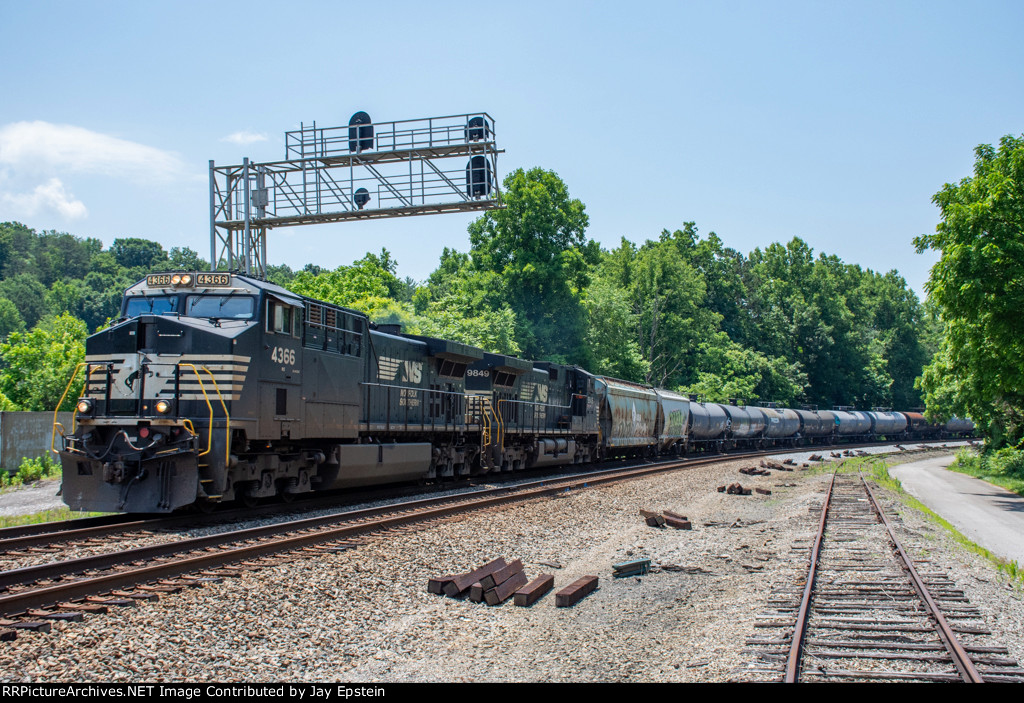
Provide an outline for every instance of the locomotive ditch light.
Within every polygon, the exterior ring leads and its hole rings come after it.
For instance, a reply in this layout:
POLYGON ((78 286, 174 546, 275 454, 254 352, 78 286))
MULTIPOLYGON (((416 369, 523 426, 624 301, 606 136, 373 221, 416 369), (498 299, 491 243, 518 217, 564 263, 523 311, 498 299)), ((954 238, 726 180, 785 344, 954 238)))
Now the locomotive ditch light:
POLYGON ((170 413, 172 409, 172 405, 170 401, 166 400, 158 400, 155 405, 155 409, 157 413, 165 415, 170 413))
POLYGON ((93 401, 84 398, 79 400, 76 407, 78 414, 83 415, 87 415, 92 413, 93 409, 93 401))

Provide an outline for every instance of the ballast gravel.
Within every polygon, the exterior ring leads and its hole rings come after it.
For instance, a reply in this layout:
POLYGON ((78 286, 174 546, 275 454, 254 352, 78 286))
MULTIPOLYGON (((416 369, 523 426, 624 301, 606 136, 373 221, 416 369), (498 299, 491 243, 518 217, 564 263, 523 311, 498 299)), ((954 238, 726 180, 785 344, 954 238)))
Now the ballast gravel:
MULTIPOLYGON (((555 681, 732 681, 753 658, 743 648, 776 585, 792 584, 807 554, 791 547, 806 542, 815 526, 829 474, 800 469, 763 476, 740 475, 738 469, 753 462, 733 460, 644 479, 561 494, 556 498, 516 504, 371 539, 348 550, 305 556, 205 587, 162 596, 160 602, 88 616, 81 623, 54 623, 51 633, 21 633, 15 642, 0 643, 0 681, 11 682, 115 681, 205 682, 346 681, 370 682, 555 681), (600 588, 572 608, 556 608, 553 593, 526 609, 507 602, 498 608, 427 593, 427 578, 469 570, 498 556, 523 560, 528 577, 553 572, 556 590, 589 573, 600 577, 600 588), (692 531, 646 527, 639 509, 678 512, 691 518, 692 531), (638 578, 612 579, 612 563, 650 557, 656 570, 638 578), (736 496, 717 492, 717 486, 735 482, 771 490, 771 495, 736 496)), ((1024 599, 1020 590, 988 562, 955 543, 946 533, 911 509, 899 509, 917 549, 960 584, 989 618, 988 624, 1013 656, 1024 661, 1024 599)))

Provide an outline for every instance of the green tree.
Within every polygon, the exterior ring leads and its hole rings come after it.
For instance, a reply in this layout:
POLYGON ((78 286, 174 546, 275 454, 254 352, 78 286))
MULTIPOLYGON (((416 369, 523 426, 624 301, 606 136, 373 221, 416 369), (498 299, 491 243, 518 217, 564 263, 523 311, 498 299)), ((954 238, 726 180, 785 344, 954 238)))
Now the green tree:
MULTIPOLYGON (((78 364, 84 360, 85 352, 84 344, 87 332, 84 322, 66 314, 48 318, 27 333, 12 332, 6 343, 0 344, 0 357, 3 361, 3 368, 0 372, 0 393, 23 410, 40 411, 51 411, 55 409, 70 382, 78 364)), ((83 375, 79 374, 74 387, 68 393, 61 409, 71 411, 85 381, 83 375)))
POLYGON ((138 238, 120 238, 114 240, 110 250, 118 264, 124 268, 135 269, 146 271, 163 268, 168 257, 166 252, 160 244, 149 240, 138 238))
POLYGON ((1002 137, 998 150, 989 145, 979 145, 975 150, 974 174, 956 184, 946 183, 932 200, 940 208, 941 220, 934 233, 917 237, 914 241, 919 252, 931 249, 942 253, 925 288, 939 309, 946 327, 943 345, 921 380, 928 408, 931 415, 966 414, 988 433, 995 446, 1020 443, 1024 436, 1024 299, 1024 135, 1002 137))
POLYGON ((350 266, 339 266, 336 270, 316 273, 311 270, 304 270, 295 275, 287 287, 294 292, 319 300, 366 311, 363 307, 359 307, 360 301, 372 299, 393 299, 403 286, 392 271, 397 267, 386 250, 382 250, 382 256, 368 254, 350 266))
POLYGON ((23 331, 25 327, 24 321, 13 302, 4 297, 0 297, 0 341, 5 340, 10 333, 23 331))
POLYGON ((804 394, 808 378, 802 371, 798 363, 789 363, 781 357, 769 357, 759 352, 741 346, 730 340, 724 332, 720 332, 702 343, 696 360, 698 369, 696 381, 684 388, 685 392, 705 395, 711 401, 724 402, 734 398, 748 402, 771 401, 792 407, 804 394))
POLYGON ((650 367, 642 352, 638 342, 639 320, 632 307, 628 291, 615 285, 614 281, 606 273, 598 271, 587 290, 584 302, 588 319, 585 341, 587 348, 587 368, 593 372, 635 382, 643 382, 649 375, 650 367))
POLYGON ((47 295, 47 290, 34 274, 24 272, 13 276, 4 278, 0 283, 0 293, 14 304, 28 327, 34 326, 48 312, 47 295))
POLYGON ((638 323, 636 340, 647 367, 646 382, 662 387, 673 387, 687 383, 694 371, 694 353, 701 341, 717 330, 720 318, 704 305, 706 289, 703 276, 685 259, 672 234, 665 232, 658 242, 648 241, 638 251, 630 266, 630 301, 638 323))
POLYGON ((207 261, 201 258, 197 252, 188 247, 172 247, 167 256, 167 260, 162 265, 157 261, 156 268, 172 271, 204 271, 209 270, 209 265, 207 261))
POLYGON ((590 268, 599 259, 599 246, 584 237, 588 221, 583 202, 570 197, 567 185, 553 172, 534 167, 528 171, 519 168, 504 179, 503 208, 489 211, 469 225, 472 263, 475 270, 493 275, 479 280, 488 285, 487 295, 493 310, 507 304, 515 314, 518 322, 517 341, 527 357, 557 360, 577 360, 582 357, 585 316, 582 299, 590 268))

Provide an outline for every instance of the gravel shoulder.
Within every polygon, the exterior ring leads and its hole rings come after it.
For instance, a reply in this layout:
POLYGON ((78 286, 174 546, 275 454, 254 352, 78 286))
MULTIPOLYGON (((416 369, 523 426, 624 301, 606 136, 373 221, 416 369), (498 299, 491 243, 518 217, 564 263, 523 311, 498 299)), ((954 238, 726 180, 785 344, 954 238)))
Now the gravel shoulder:
MULTIPOLYGON (((805 566, 806 554, 790 549, 813 531, 828 475, 798 470, 759 478, 737 474, 750 461, 732 461, 469 515, 405 533, 396 532, 346 551, 292 561, 211 586, 162 597, 161 602, 89 617, 82 623, 56 623, 49 634, 24 633, 14 642, 0 644, 0 680, 7 681, 497 681, 729 681, 750 659, 740 651, 775 584, 792 582, 805 566), (552 593, 530 608, 494 607, 428 594, 427 577, 468 570, 498 556, 524 561, 528 577, 553 572, 556 590, 589 573, 600 577, 600 589, 572 608, 555 608, 552 593), (661 571, 636 578, 612 579, 611 564, 634 558, 651 558, 656 565, 679 565, 684 571, 661 571), (639 509, 682 512, 693 520, 693 531, 661 530, 644 525, 639 509), (736 482, 772 490, 772 495, 735 496, 716 492, 716 486, 736 482)), ((1020 592, 987 562, 957 544, 917 512, 900 510, 917 550, 949 572, 992 617, 991 625, 1015 656, 1024 661, 1024 607, 1020 592)))
POLYGON ((62 500, 57 494, 61 483, 60 479, 47 479, 25 486, 11 487, 0 494, 0 515, 5 517, 29 514, 43 511, 60 509, 66 507, 62 500))

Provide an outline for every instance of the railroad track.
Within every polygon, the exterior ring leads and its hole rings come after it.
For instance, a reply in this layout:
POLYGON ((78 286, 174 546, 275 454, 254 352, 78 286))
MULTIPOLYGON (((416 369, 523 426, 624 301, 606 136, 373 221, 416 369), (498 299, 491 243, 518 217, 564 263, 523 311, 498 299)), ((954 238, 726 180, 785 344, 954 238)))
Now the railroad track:
MULTIPOLYGON (((228 506, 209 514, 196 513, 150 516, 116 514, 0 528, 0 571, 5 567, 2 562, 3 555, 29 549, 45 552, 63 543, 71 545, 120 534, 139 532, 150 535, 157 531, 189 529, 251 519, 270 518, 308 511, 327 509, 396 497, 410 497, 424 492, 424 486, 390 486, 359 491, 344 491, 298 497, 294 503, 270 504, 247 508, 235 508, 228 506)), ((876 446, 893 446, 892 442, 779 448, 756 452, 695 456, 688 460, 695 461, 711 458, 722 460, 803 451, 828 451, 838 449, 854 449, 876 446)), ((463 485, 473 486, 472 481, 500 482, 521 480, 525 474, 516 472, 482 475, 463 485)), ((968 441, 967 440, 919 440, 909 444, 924 446, 952 441, 968 441)), ((538 477, 564 475, 564 468, 539 471, 538 477)), ((438 484, 436 488, 443 491, 459 484, 438 484)), ((613 468, 628 464, 625 460, 604 465, 613 468)))
POLYGON ((773 609, 755 626, 764 634, 747 640, 748 650, 758 658, 743 673, 787 682, 857 680, 958 682, 1024 681, 1024 671, 1003 646, 990 642, 980 613, 953 581, 926 562, 916 564, 898 538, 892 522, 862 475, 835 473, 821 510, 816 537, 808 544, 795 547, 808 552, 809 568, 802 583, 776 590, 769 602, 773 609))
POLYGON ((582 475, 552 478, 462 493, 300 519, 128 549, 117 549, 80 558, 34 564, 0 572, 0 627, 44 629, 50 619, 75 619, 85 612, 94 612, 114 606, 129 606, 142 599, 152 599, 172 590, 213 582, 268 563, 280 563, 280 559, 305 558, 324 550, 346 549, 367 536, 457 514, 550 495, 571 490, 718 462, 761 457, 782 450, 705 457, 588 472, 582 475))

